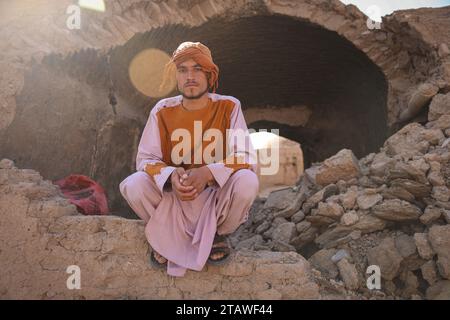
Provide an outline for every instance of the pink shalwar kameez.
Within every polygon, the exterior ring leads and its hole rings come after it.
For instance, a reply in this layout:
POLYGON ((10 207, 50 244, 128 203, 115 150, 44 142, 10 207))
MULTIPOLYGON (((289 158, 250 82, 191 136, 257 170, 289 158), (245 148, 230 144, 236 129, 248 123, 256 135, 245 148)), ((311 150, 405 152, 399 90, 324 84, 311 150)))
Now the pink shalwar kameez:
POLYGON ((137 215, 146 222, 145 235, 151 247, 168 260, 167 273, 172 276, 184 276, 187 268, 201 272, 209 256, 216 233, 220 235, 230 234, 248 219, 249 210, 258 193, 259 183, 256 173, 256 154, 251 144, 239 100, 230 96, 208 93, 209 101, 208 107, 197 111, 198 117, 205 121, 204 112, 209 112, 206 126, 214 122, 208 120, 223 116, 219 111, 229 108, 229 121, 225 125, 232 129, 242 129, 247 133, 244 145, 234 140, 228 142, 229 150, 233 150, 232 155, 244 157, 249 169, 236 169, 219 162, 207 164, 216 182, 206 187, 193 201, 181 201, 166 183, 175 166, 166 165, 154 176, 145 171, 145 164, 168 164, 168 160, 164 159, 161 144, 162 128, 158 125, 164 121, 183 123, 187 120, 196 118, 196 113, 184 113, 181 105, 182 95, 160 100, 152 110, 140 141, 136 162, 136 172, 129 176, 120 183, 120 192, 137 215), (165 111, 171 111, 169 120, 161 117, 165 111))

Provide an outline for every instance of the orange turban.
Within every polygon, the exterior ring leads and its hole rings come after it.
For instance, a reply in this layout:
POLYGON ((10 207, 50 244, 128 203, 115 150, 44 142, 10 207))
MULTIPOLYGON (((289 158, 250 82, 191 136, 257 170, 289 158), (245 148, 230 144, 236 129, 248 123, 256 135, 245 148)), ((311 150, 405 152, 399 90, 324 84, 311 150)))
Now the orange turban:
POLYGON ((161 92, 166 85, 167 85, 169 78, 179 64, 187 60, 192 59, 196 61, 203 69, 207 73, 209 74, 209 86, 214 94, 218 86, 218 79, 219 69, 217 65, 213 62, 211 53, 208 47, 199 42, 184 42, 179 45, 177 49, 173 52, 172 57, 169 62, 165 65, 162 83, 160 87, 161 92))

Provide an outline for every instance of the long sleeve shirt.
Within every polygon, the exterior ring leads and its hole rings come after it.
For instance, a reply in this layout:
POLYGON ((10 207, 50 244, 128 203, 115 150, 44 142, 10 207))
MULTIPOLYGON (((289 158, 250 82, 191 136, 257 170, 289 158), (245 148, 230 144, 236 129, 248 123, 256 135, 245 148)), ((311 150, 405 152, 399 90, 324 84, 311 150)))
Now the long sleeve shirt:
POLYGON ((136 171, 146 171, 154 180, 162 192, 169 177, 176 167, 182 167, 186 170, 207 165, 215 180, 214 187, 222 187, 231 175, 238 170, 246 168, 256 172, 256 153, 251 143, 248 131, 239 100, 231 96, 208 93, 208 103, 206 107, 196 110, 188 110, 183 107, 181 95, 160 100, 151 111, 139 144, 136 160, 136 171), (208 133, 208 129, 216 129, 222 134, 222 141, 213 135, 214 139, 208 133), (205 159, 205 151, 210 152, 214 159, 205 159), (191 141, 185 141, 186 133, 191 141), (211 152, 217 144, 219 148, 211 152), (216 155, 216 150, 223 151, 216 155), (181 146, 187 146, 184 150, 181 146))

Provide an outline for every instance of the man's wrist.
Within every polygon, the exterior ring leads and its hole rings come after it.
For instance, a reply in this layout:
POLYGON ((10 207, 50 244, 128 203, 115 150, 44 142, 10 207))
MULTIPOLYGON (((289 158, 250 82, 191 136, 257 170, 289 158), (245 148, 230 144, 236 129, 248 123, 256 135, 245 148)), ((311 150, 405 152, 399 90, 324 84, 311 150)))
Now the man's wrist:
POLYGON ((204 166, 205 170, 205 171, 207 174, 208 175, 207 184, 210 185, 214 184, 215 180, 214 176, 208 166, 204 166))

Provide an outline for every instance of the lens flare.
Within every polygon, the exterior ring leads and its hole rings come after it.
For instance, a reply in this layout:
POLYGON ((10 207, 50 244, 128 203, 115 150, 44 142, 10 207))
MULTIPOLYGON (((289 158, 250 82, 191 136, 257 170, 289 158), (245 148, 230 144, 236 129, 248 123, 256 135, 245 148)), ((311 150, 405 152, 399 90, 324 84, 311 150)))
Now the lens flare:
POLYGON ((165 96, 173 90, 176 84, 175 73, 170 79, 170 81, 164 91, 158 91, 163 78, 164 66, 170 59, 169 55, 161 50, 151 48, 153 49, 147 49, 142 51, 135 56, 131 62, 129 68, 129 77, 134 87, 140 92, 146 96, 156 98, 165 96))

